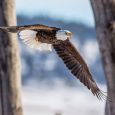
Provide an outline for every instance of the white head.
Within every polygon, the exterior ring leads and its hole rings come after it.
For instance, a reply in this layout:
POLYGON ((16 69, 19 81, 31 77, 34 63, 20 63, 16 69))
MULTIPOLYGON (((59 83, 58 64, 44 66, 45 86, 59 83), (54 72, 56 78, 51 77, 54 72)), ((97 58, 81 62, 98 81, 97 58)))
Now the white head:
POLYGON ((66 39, 71 37, 72 35, 72 33, 70 31, 66 30, 58 30, 56 34, 56 38, 59 40, 64 40, 62 41, 66 40, 66 39))

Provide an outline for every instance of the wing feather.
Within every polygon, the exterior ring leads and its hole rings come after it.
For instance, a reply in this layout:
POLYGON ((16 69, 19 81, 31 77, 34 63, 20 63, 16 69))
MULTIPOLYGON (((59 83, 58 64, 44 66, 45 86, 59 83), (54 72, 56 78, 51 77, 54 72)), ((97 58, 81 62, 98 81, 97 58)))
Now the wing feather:
POLYGON ((33 24, 35 25, 31 25, 19 26, 14 26, 4 27, 0 27, 0 31, 1 30, 14 33, 24 30, 50 30, 48 31, 56 30, 60 30, 60 28, 52 27, 50 27, 45 25, 37 24, 33 24))
POLYGON ((58 42, 58 43, 53 44, 53 46, 55 50, 61 59, 62 59, 66 66, 76 78, 78 78, 80 81, 81 82, 90 90, 91 90, 92 93, 97 96, 98 99, 102 99, 104 96, 105 98, 105 96, 98 87, 96 83, 92 77, 92 76, 89 70, 87 65, 83 59, 75 48, 69 40, 67 39, 68 40, 58 42))
POLYGON ((33 30, 21 30, 23 31, 19 32, 19 38, 27 45, 31 48, 38 49, 40 51, 52 51, 52 47, 51 44, 43 43, 38 40, 37 35, 38 32, 33 30))

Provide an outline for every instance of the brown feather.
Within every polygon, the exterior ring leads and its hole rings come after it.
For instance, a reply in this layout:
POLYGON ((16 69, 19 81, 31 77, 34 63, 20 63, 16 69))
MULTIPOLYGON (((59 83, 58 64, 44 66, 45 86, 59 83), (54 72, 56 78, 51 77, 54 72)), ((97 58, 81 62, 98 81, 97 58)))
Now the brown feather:
POLYGON ((39 24, 34 24, 36 25, 32 25, 18 26, 14 26, 4 27, 0 27, 0 31, 1 30, 14 33, 24 30, 46 30, 44 31, 48 30, 51 31, 56 30, 60 30, 60 28, 52 27, 47 26, 39 24))
POLYGON ((88 89, 91 90, 92 93, 97 96, 98 99, 102 99, 104 96, 104 95, 98 87, 95 82, 89 70, 87 65, 81 56, 70 41, 69 40, 68 38, 66 41, 61 41, 57 43, 54 43, 53 46, 55 50, 59 56, 63 61, 67 67, 75 77, 79 79, 81 83, 82 82, 85 86, 87 86, 88 89))

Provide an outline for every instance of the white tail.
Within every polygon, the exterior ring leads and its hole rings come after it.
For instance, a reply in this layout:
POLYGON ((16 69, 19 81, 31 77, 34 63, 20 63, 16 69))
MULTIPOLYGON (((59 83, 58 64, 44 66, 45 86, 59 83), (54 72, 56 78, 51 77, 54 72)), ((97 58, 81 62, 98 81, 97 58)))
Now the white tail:
POLYGON ((20 32, 19 31, 19 36, 25 44, 32 48, 37 49, 40 51, 52 51, 52 47, 51 44, 43 43, 39 41, 36 40, 36 36, 37 32, 32 30, 24 30, 20 32))

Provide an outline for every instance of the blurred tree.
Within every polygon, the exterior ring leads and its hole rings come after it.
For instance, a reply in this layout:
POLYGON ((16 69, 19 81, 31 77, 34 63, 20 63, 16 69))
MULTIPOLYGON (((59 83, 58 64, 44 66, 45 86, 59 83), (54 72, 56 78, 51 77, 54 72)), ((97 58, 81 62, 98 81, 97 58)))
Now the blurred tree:
MULTIPOLYGON (((17 40, 15 35, 10 35, 12 34, 1 32, 0 30, 0 115, 22 115, 22 110, 20 96, 20 86, 21 82, 20 72, 19 55, 17 40)), ((15 25, 16 23, 16 19, 14 7, 14 0, 0 0, 0 26, 4 26, 15 25)))
POLYGON ((94 13, 96 25, 97 36, 101 53, 102 56, 102 60, 104 69, 107 82, 108 95, 111 99, 112 102, 107 101, 106 103, 106 107, 105 114, 108 115, 115 115, 115 36, 113 32, 111 32, 108 25, 112 22, 111 21, 115 20, 115 0, 90 0, 94 13))

